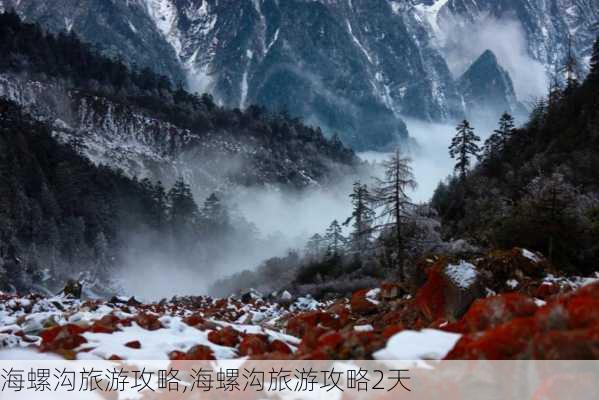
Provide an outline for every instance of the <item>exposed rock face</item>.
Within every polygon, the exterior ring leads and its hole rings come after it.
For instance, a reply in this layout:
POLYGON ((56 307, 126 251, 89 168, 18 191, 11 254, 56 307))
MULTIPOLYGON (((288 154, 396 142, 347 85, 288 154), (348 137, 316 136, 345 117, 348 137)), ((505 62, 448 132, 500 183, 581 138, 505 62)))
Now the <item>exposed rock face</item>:
MULTIPOLYGON (((142 0, 116 1, 94 0, 78 1, 0 0, 0 10, 14 7, 25 19, 39 21, 53 31, 73 30, 109 54, 119 56, 132 64, 150 67, 178 82, 186 77, 192 90, 209 91, 225 105, 242 108, 251 103, 259 103, 275 110, 283 108, 311 123, 320 125, 329 133, 340 132, 344 141, 358 149, 384 147, 408 135, 401 116, 436 121, 446 121, 463 117, 466 111, 456 79, 449 71, 444 45, 455 29, 484 24, 489 18, 500 21, 514 21, 523 33, 527 54, 550 71, 565 59, 569 34, 582 71, 589 58, 593 37, 591 26, 599 17, 594 0, 503 0, 499 1, 427 0, 402 1, 392 0, 313 0, 142 0)), ((483 87, 499 82, 497 72, 492 70, 488 76, 478 76, 476 85, 483 87)), ((516 104, 509 93, 502 91, 509 105, 516 104)))
POLYGON ((468 115, 481 117, 483 115, 496 116, 503 112, 507 112, 513 115, 524 115, 526 111, 523 105, 519 103, 516 97, 512 80, 506 70, 500 66, 494 53, 487 49, 470 67, 461 77, 458 82, 464 101, 468 115))

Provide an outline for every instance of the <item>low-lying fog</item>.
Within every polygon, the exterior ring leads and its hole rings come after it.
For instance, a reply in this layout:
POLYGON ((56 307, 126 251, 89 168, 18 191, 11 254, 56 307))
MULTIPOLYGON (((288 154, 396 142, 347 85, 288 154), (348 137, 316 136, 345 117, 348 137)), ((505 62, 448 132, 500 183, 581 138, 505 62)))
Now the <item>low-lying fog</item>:
MULTIPOLYGON (((282 190, 248 189, 238 192, 231 201, 240 214, 256 226, 262 239, 258 245, 252 241, 229 244, 222 259, 198 260, 197 268, 189 269, 172 257, 159 254, 132 241, 129 267, 124 267, 125 272, 118 279, 126 293, 134 294, 141 298, 154 300, 175 295, 196 294, 206 293, 212 283, 217 279, 245 269, 253 269, 267 258, 284 255, 291 249, 302 249, 309 237, 315 233, 323 233, 335 218, 341 223, 351 214, 350 194, 354 181, 359 179, 364 183, 372 183, 372 178, 382 173, 382 168, 376 164, 389 157, 389 153, 373 152, 359 153, 361 158, 373 164, 361 177, 351 176, 337 182, 333 186, 311 188, 300 193, 282 190)), ((414 202, 425 202, 430 199, 438 183, 452 173, 454 161, 449 158, 448 147, 455 132, 455 125, 430 123, 407 120, 408 129, 418 145, 408 149, 418 187, 412 194, 414 202)), ((495 126, 474 126, 477 134, 484 140, 495 126)))

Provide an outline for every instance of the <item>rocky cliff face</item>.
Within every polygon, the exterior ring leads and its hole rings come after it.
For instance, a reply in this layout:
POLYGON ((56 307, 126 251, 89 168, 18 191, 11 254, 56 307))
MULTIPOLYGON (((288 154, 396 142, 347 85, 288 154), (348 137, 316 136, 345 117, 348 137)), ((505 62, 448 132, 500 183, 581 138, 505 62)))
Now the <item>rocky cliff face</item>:
POLYGON ((458 82, 461 92, 463 96, 468 115, 476 117, 487 114, 491 116, 504 111, 516 116, 525 115, 525 107, 517 100, 512 80, 506 70, 500 66, 494 53, 487 49, 469 68, 460 78, 458 82))
MULTIPOLYGON (((27 19, 39 21, 53 30, 72 29, 112 54, 117 54, 136 64, 152 67, 176 80, 186 76, 190 89, 210 92, 224 105, 242 108, 252 103, 259 103, 275 110, 286 109, 309 123, 321 125, 327 133, 339 132, 344 142, 358 149, 385 147, 408 136, 401 118, 408 117, 434 121, 450 121, 464 116, 465 110, 458 79, 468 65, 458 72, 452 68, 451 52, 458 46, 472 47, 477 31, 467 34, 472 26, 484 26, 491 19, 501 28, 507 21, 522 37, 525 55, 539 64, 537 75, 542 75, 564 60, 570 36, 574 53, 580 61, 581 74, 589 55, 593 36, 591 24, 599 18, 597 0, 474 0, 320 0, 316 1, 294 0, 88 0, 74 4, 70 1, 0 0, 0 8, 13 7, 27 19), (454 37, 468 38, 457 43, 451 41, 454 37), (466 32, 466 36, 454 34, 456 30, 466 32)), ((471 63, 481 54, 482 50, 475 54, 459 53, 461 59, 471 63)), ((499 65, 506 66, 505 54, 496 53, 499 65)), ((509 72, 526 66, 511 64, 509 72)), ((541 82, 534 90, 546 89, 541 82)))

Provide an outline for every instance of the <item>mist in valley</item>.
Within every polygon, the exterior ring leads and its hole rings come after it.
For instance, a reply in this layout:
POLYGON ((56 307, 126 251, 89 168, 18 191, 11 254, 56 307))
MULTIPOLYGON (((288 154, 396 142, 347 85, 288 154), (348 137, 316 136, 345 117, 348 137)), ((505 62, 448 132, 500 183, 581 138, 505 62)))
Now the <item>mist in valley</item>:
MULTIPOLYGON (((372 187, 376 178, 381 177, 383 172, 380 162, 389 157, 389 152, 364 152, 357 155, 365 162, 357 173, 323 184, 315 184, 302 190, 292 190, 279 187, 264 187, 236 188, 223 195, 232 220, 252 226, 253 232, 226 238, 213 243, 191 243, 192 248, 189 254, 175 251, 166 252, 152 245, 158 238, 149 238, 133 234, 124 257, 125 264, 116 278, 116 284, 123 293, 132 294, 142 299, 155 300, 176 295, 197 295, 207 293, 216 280, 244 270, 253 270, 268 258, 285 256, 289 251, 302 252, 309 238, 316 233, 323 234, 334 219, 343 222, 351 215, 350 193, 354 182, 359 181, 372 187)), ((431 197, 438 183, 452 173, 454 162, 448 155, 448 147, 455 132, 455 125, 430 123, 414 120, 406 120, 413 141, 399 147, 411 157, 413 170, 418 186, 410 195, 415 203, 427 202, 431 197)), ((495 127, 496 121, 488 121, 488 124, 475 126, 476 133, 484 140, 495 127)), ((205 199, 196 193, 196 203, 202 204, 205 199)))
MULTIPOLYGON (((380 162, 389 157, 391 153, 368 151, 357 154, 365 162, 359 172, 324 184, 315 184, 302 190, 291 190, 280 187, 265 187, 235 188, 227 192, 224 200, 232 214, 254 228, 253 233, 227 238, 219 242, 209 244, 197 243, 198 247, 213 247, 210 251, 192 251, 192 258, 173 252, 166 254, 153 248, 145 238, 133 240, 125 256, 126 264, 115 280, 122 291, 146 299, 158 299, 175 295, 194 295, 206 293, 215 281, 241 271, 255 269, 268 258, 285 256, 291 251, 302 252, 308 239, 316 233, 323 234, 334 219, 343 223, 351 214, 350 192, 355 181, 371 185, 383 172, 380 162)), ((511 75, 518 98, 526 104, 546 91, 547 79, 543 66, 527 54, 525 36, 520 25, 516 21, 488 19, 472 27, 457 19, 444 23, 439 39, 453 75, 458 78, 480 54, 489 48, 496 54, 500 63, 511 75)), ((458 121, 447 123, 434 123, 411 119, 404 119, 411 138, 399 148, 411 157, 414 175, 418 185, 410 194, 414 203, 423 203, 430 200, 438 183, 452 174, 454 163, 447 152, 458 121)), ((468 115, 476 134, 481 138, 481 146, 497 126, 497 121, 503 110, 492 110, 483 116, 468 115)), ((205 194, 195 192, 197 204, 203 203, 205 194)))

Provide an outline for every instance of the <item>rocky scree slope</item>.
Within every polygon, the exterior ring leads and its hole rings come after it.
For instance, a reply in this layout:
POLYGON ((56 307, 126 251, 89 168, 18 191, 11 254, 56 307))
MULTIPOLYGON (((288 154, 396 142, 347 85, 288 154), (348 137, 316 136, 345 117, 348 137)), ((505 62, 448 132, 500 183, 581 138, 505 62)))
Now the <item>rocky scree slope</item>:
POLYGON ((48 299, 35 295, 22 297, 0 295, 0 315, 3 325, 0 342, 4 350, 17 347, 29 348, 31 358, 38 352, 51 352, 66 358, 139 359, 203 360, 245 357, 256 359, 397 359, 407 358, 488 359, 597 359, 597 337, 599 285, 596 278, 565 277, 552 274, 553 267, 541 255, 522 249, 515 248, 507 251, 494 251, 472 259, 446 258, 424 259, 419 263, 425 278, 419 286, 409 289, 395 283, 385 283, 376 288, 359 290, 349 298, 340 298, 323 303, 309 298, 294 299, 287 291, 264 298, 254 293, 220 299, 205 297, 182 297, 145 305, 134 299, 114 298, 109 301, 90 300, 82 301, 66 295, 48 299), (420 340, 418 350, 405 348, 417 335, 420 340), (437 343, 441 336, 448 345, 441 351, 437 343))

